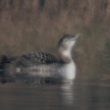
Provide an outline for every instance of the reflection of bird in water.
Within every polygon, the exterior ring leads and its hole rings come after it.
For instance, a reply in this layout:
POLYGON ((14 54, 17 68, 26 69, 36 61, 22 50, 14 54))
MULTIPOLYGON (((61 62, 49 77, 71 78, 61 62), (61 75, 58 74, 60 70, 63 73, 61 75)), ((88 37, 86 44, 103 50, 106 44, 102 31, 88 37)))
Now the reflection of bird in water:
POLYGON ((69 105, 73 105, 74 99, 74 84, 73 83, 69 84, 71 83, 67 83, 61 86, 61 90, 62 100, 64 104, 69 105))
POLYGON ((59 40, 58 45, 58 51, 60 58, 58 59, 53 56, 53 55, 46 53, 32 53, 23 55, 19 57, 12 61, 8 65, 5 69, 5 73, 7 73, 15 78, 20 77, 20 78, 29 77, 27 78, 32 77, 36 79, 37 77, 49 79, 49 80, 54 79, 59 79, 64 81, 69 80, 73 80, 75 77, 76 71, 76 67, 74 62, 72 58, 72 49, 75 44, 76 40, 79 36, 80 35, 65 35, 59 40))

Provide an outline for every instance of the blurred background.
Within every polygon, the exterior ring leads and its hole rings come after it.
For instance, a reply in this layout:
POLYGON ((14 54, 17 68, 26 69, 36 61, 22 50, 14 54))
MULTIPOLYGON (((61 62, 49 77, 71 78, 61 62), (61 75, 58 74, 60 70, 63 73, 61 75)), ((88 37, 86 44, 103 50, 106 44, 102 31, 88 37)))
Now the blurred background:
POLYGON ((110 35, 109 37, 110 31, 110 0, 0 0, 0 55, 4 54, 13 56, 16 55, 20 55, 24 53, 40 51, 46 51, 54 53, 56 53, 56 46, 59 39, 66 33, 70 34, 79 33, 81 34, 81 36, 78 40, 74 51, 73 52, 73 58, 74 58, 77 65, 78 73, 77 77, 80 79, 91 80, 103 80, 107 81, 110 80, 110 35))

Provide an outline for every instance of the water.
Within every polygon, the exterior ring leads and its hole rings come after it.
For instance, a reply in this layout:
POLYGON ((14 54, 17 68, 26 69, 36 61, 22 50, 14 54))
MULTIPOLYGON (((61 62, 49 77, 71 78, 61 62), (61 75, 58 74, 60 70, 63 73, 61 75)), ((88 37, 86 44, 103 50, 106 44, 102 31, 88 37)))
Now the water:
POLYGON ((109 83, 107 84, 95 83, 91 82, 77 82, 77 81, 72 85, 68 85, 70 84, 64 85, 57 85, 59 84, 53 85, 43 85, 33 86, 22 84, 10 84, 0 85, 0 110, 110 110, 110 87, 109 83))

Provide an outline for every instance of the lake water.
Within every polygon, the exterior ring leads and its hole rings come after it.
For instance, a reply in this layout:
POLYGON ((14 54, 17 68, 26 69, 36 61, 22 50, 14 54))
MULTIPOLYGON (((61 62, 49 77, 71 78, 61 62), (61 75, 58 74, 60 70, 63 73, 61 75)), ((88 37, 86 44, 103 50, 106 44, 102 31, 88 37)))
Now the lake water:
POLYGON ((90 82, 84 81, 86 82, 82 82, 74 81, 76 82, 72 85, 67 84, 65 85, 60 85, 56 84, 52 85, 41 85, 33 86, 22 84, 6 84, 0 85, 0 110, 110 110, 110 86, 108 82, 107 84, 101 83, 90 82))

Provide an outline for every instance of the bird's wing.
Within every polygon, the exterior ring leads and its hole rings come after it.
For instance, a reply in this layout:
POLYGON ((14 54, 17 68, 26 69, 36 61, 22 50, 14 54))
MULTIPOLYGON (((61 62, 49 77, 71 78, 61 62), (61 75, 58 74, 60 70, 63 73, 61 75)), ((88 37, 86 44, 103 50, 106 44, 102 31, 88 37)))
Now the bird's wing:
POLYGON ((40 52, 38 53, 33 53, 25 54, 17 58, 15 62, 17 65, 26 66, 33 65, 46 64, 50 64, 58 62, 57 58, 51 54, 47 53, 40 52))

